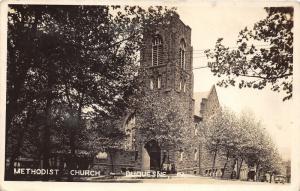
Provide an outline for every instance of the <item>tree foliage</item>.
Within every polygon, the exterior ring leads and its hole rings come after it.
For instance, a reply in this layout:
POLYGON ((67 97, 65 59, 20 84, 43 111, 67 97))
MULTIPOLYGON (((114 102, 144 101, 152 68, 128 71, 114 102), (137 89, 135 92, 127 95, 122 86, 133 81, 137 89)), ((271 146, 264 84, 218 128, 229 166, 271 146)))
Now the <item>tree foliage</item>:
MULTIPOLYGON (((190 130, 193 124, 189 107, 189 97, 177 97, 180 95, 174 91, 167 92, 159 91, 153 91, 149 91, 143 92, 144 94, 137 103, 137 107, 136 112, 140 117, 136 117, 136 127, 138 131, 142 136, 139 141, 145 144, 152 142, 157 143, 161 151, 170 149, 173 152, 185 150, 190 149, 190 146, 195 142, 190 138, 194 132, 191 132, 190 130)), ((163 166, 167 159, 167 155, 164 154, 160 162, 159 166, 159 170, 162 170, 163 166)))
POLYGON ((140 126, 138 127, 139 131, 143 134, 144 141, 149 141, 153 140, 157 141, 160 146, 166 146, 171 145, 179 147, 181 146, 185 138, 188 136, 187 128, 191 126, 191 120, 187 119, 188 113, 188 103, 182 99, 180 102, 176 101, 176 95, 172 96, 171 95, 167 96, 160 94, 163 92, 149 92, 139 101, 138 110, 139 115, 143 116, 142 121, 139 121, 140 126))
POLYGON ((271 7, 265 9, 267 13, 267 17, 254 24, 253 30, 246 28, 240 31, 237 42, 237 49, 232 49, 222 44, 223 38, 218 39, 214 49, 208 50, 205 51, 209 61, 208 65, 214 75, 222 78, 217 85, 225 87, 237 85, 240 88, 249 88, 262 89, 266 87, 270 87, 272 91, 278 92, 282 91, 286 94, 282 101, 292 98, 293 54, 293 7, 271 7))
POLYGON ((256 120, 254 115, 250 112, 243 111, 239 116, 228 109, 224 109, 217 112, 202 124, 205 132, 201 137, 205 137, 204 143, 206 148, 213 156, 212 166, 214 167, 217 154, 226 157, 224 169, 227 168, 234 168, 234 166, 228 167, 227 165, 230 158, 237 162, 237 178, 239 178, 239 173, 242 165, 245 163, 250 167, 256 167, 257 173, 261 171, 265 172, 278 173, 281 167, 280 166, 281 159, 276 147, 271 138, 264 128, 262 127, 261 122, 256 120))
POLYGON ((115 138, 121 138, 122 132, 115 124, 108 122, 115 120, 126 112, 132 102, 132 96, 138 89, 137 77, 139 52, 143 45, 142 40, 144 30, 153 30, 153 25, 164 17, 174 14, 174 10, 162 7, 150 7, 146 9, 136 6, 69 6, 47 5, 10 5, 8 16, 7 94, 6 121, 6 155, 10 162, 11 169, 15 159, 20 156, 36 157, 44 161, 45 168, 48 168, 49 154, 61 151, 75 155, 77 150, 84 149, 95 152, 95 148, 91 141, 101 150, 105 148, 114 148, 118 142, 115 138), (88 121, 94 121, 93 128, 88 129, 88 121), (90 140, 94 137, 89 135, 98 135, 98 141, 90 140))

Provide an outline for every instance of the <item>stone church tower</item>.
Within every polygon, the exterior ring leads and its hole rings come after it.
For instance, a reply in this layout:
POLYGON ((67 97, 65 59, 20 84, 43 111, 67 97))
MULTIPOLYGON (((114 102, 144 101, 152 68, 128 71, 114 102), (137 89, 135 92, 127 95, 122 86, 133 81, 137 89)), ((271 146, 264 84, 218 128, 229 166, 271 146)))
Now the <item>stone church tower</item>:
POLYGON ((163 28, 157 28, 155 34, 144 34, 144 47, 141 53, 141 67, 145 69, 147 73, 144 80, 144 88, 155 91, 160 91, 173 90, 179 92, 184 92, 184 96, 192 97, 193 87, 192 58, 192 53, 193 49, 191 45, 191 28, 183 23, 178 16, 172 16, 168 25, 163 28))
MULTIPOLYGON (((160 106, 156 112, 162 112, 160 116, 167 116, 168 108, 175 108, 174 110, 179 111, 184 121, 184 128, 190 132, 194 131, 189 129, 194 127, 193 122, 194 103, 193 96, 193 70, 192 57, 193 49, 191 45, 191 28, 183 23, 177 15, 170 18, 166 26, 156 28, 154 33, 144 33, 144 46, 141 52, 141 71, 140 75, 142 79, 143 88, 146 96, 155 97, 152 104, 160 106), (171 100, 167 106, 165 100, 171 100)), ((145 138, 144 133, 138 132, 136 138, 137 151, 138 155, 135 165, 135 169, 146 170, 153 170, 158 169, 162 162, 166 170, 174 172, 179 169, 183 169, 187 163, 185 162, 186 158, 193 160, 194 156, 194 149, 191 156, 185 155, 183 153, 187 145, 175 145, 167 146, 156 141, 155 137, 145 138)), ((145 120, 148 116, 137 111, 135 114, 136 118, 136 123, 137 129, 146 125, 145 120)), ((170 122, 178 123, 171 120, 170 122)), ((176 136, 182 136, 178 134, 176 136)))

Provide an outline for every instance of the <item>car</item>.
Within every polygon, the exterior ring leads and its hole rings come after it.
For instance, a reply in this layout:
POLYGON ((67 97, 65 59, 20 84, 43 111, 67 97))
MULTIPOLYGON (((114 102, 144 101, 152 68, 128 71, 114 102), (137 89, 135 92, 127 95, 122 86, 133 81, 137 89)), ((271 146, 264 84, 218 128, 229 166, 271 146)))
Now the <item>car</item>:
POLYGON ((280 183, 284 184, 286 181, 286 177, 283 175, 275 175, 274 180, 275 183, 280 183))

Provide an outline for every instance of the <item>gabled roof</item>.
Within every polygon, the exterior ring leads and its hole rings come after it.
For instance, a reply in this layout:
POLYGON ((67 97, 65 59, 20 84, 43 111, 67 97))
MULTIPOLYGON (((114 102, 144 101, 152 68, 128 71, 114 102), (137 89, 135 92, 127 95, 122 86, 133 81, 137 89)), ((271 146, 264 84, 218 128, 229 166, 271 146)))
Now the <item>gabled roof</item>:
POLYGON ((208 99, 208 98, 213 91, 213 90, 217 89, 216 88, 214 84, 209 91, 201 92, 195 92, 193 93, 193 97, 195 101, 194 110, 194 115, 201 117, 202 117, 200 112, 201 108, 201 103, 203 99, 208 99))
POLYGON ((210 91, 206 91, 204 92, 195 92, 193 93, 193 97, 195 101, 194 110, 194 115, 198 116, 202 116, 200 114, 200 108, 201 110, 200 106, 203 98, 206 99, 208 98, 210 91))

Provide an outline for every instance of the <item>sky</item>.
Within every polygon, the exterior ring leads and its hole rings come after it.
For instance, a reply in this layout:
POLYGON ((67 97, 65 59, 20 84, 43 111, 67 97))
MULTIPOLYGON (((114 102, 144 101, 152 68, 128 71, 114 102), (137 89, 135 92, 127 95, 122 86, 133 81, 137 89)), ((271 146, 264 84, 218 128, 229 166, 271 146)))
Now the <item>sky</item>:
MULTIPOLYGON (((230 47, 236 47, 236 41, 240 30, 244 29, 245 26, 252 27, 254 23, 264 18, 266 13, 263 7, 230 7, 218 6, 212 5, 203 7, 191 6, 179 6, 177 10, 181 19, 185 24, 190 26, 192 30, 192 45, 194 50, 193 57, 193 64, 194 68, 208 65, 203 50, 213 48, 217 39, 223 37, 223 43, 230 47)), ((222 105, 227 107, 238 113, 243 110, 251 110, 255 115, 257 119, 261 120, 267 130, 270 134, 284 160, 290 159, 291 138, 293 121, 291 113, 292 101, 282 101, 284 94, 274 92, 267 88, 262 90, 246 89, 241 89, 234 87, 225 88, 217 87, 218 96, 222 105)), ((208 91, 212 85, 217 83, 218 78, 213 75, 208 68, 194 69, 194 92, 208 91)))

